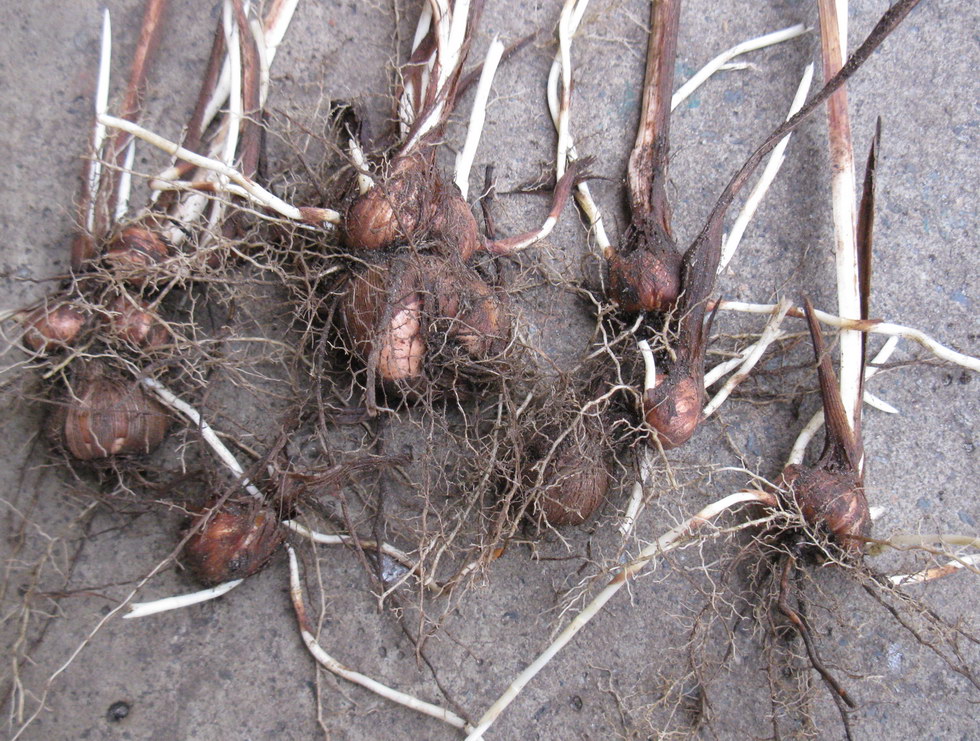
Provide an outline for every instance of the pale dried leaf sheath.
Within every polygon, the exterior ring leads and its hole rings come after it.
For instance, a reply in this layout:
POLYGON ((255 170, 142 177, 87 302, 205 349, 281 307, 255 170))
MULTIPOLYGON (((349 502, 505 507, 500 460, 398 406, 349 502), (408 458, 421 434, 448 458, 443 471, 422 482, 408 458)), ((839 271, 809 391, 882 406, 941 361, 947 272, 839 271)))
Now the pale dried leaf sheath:
POLYGON ((99 155, 106 137, 106 127, 98 120, 98 116, 108 112, 108 105, 111 59, 111 20, 107 7, 103 12, 103 24, 97 85, 94 104, 96 119, 94 126, 91 151, 92 157, 85 162, 86 174, 83 178, 83 188, 80 200, 80 206, 84 216, 84 226, 89 233, 93 232, 96 206, 94 199, 101 176, 102 162, 99 155))
MULTIPOLYGON (((98 255, 100 247, 118 213, 118 199, 121 181, 128 177, 126 163, 132 139, 128 134, 118 132, 107 136, 106 128, 100 118, 107 110, 111 48, 111 26, 107 10, 104 15, 98 80, 95 99, 96 118, 91 159, 83 166, 81 195, 79 201, 79 221, 86 228, 73 239, 70 251, 71 270, 80 270, 85 263, 98 255)), ((162 16, 166 7, 166 0, 146 0, 141 29, 122 106, 122 117, 135 121, 139 116, 149 63, 158 43, 162 27, 162 16)))
POLYGON ((670 235, 670 211, 665 188, 667 174, 671 93, 673 83, 681 2, 677 0, 655 0, 651 6, 651 29, 648 44, 641 113, 635 143, 629 159, 627 176, 633 223, 645 229, 648 224, 655 224, 670 235))
MULTIPOLYGON (((856 232, 857 227, 856 174, 848 109, 846 86, 841 85, 828 99, 828 122, 832 168, 831 183, 839 316, 847 318, 860 318, 861 313, 856 232)), ((832 79, 843 66, 846 53, 846 1, 838 3, 834 0, 818 0, 821 31, 821 46, 825 81, 832 79)), ((861 402, 861 365, 862 341, 860 332, 845 330, 840 333, 840 385, 842 402, 852 429, 856 429, 861 402)))
MULTIPOLYGON (((723 190, 689 252, 697 257, 699 252, 703 253, 691 267, 699 274, 715 273, 720 255, 720 243, 724 216, 736 196, 744 186, 747 180, 765 157, 785 135, 795 130, 866 62, 882 43, 917 5, 920 0, 900 0, 884 13, 865 40, 836 75, 804 105, 800 111, 773 131, 759 147, 753 152, 723 190), (718 243, 718 250, 696 250, 700 243, 718 243)), ((707 295, 698 295, 694 304, 707 299, 707 295)))

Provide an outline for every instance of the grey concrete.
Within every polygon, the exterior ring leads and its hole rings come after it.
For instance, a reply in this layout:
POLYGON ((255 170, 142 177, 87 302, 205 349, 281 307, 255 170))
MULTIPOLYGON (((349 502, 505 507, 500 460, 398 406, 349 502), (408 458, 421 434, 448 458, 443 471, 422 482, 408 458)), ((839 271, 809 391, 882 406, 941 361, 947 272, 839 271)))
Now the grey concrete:
MULTIPOLYGON (((135 517, 122 506, 97 510, 62 598, 35 603, 56 616, 47 623, 34 614, 26 638, 36 639, 18 696, 30 716, 44 692, 45 706, 22 739, 233 739, 333 737, 355 739, 452 738, 447 729, 328 676, 320 679, 295 630, 282 559, 221 601, 137 622, 110 621, 54 680, 47 682, 112 605, 171 550, 178 516, 160 506, 135 517), (122 722, 108 723, 107 709, 121 699, 133 707, 122 722)), ((977 355, 977 169, 980 11, 975 3, 925 0, 849 87, 856 146, 862 161, 877 116, 884 118, 873 315, 920 327, 947 344, 977 355)), ((3 309, 19 306, 51 289, 48 279, 66 270, 80 155, 85 150, 98 47, 98 2, 0 3, 5 42, 0 62, 0 129, 7 162, 1 212, 3 309)), ((497 739, 644 738, 689 727, 684 717, 655 706, 667 685, 686 672, 681 646, 704 599, 693 552, 619 596, 516 701, 487 737, 497 739)), ((873 390, 903 411, 897 418, 870 411, 866 418, 869 499, 887 510, 876 532, 977 532, 976 412, 980 379, 959 369, 918 365, 882 374, 873 390)), ((828 570, 812 574, 814 595, 823 651, 861 703, 853 722, 858 738, 976 738, 976 689, 912 640, 847 578, 828 570)), ((615 506, 610 505, 594 525, 569 533, 569 551, 552 541, 541 552, 570 558, 540 561, 517 545, 487 572, 486 583, 463 594, 427 650, 449 694, 476 719, 557 626, 559 592, 576 583, 591 539, 595 559, 615 549, 615 506)), ((813 35, 751 56, 757 69, 718 75, 674 115, 672 181, 676 229, 683 242, 692 236, 732 171, 784 114, 803 65, 819 53, 813 35)), ((825 119, 819 115, 794 138, 785 168, 719 289, 726 296, 759 301, 808 294, 827 306, 833 291, 825 119)), ((19 564, 32 562, 52 546, 42 583, 57 590, 81 529, 69 522, 87 506, 81 484, 62 472, 31 437, 38 428, 38 406, 23 398, 38 388, 37 379, 20 378, 5 388, 1 480, 6 577, 4 643, 18 649, 17 588, 31 579, 19 564)), ((390 60, 396 59, 391 4, 304 2, 276 61, 273 106, 309 115, 316 99, 360 99, 378 121, 387 113, 390 60)), ((624 169, 635 126, 645 44, 646 2, 594 0, 584 37, 577 42, 573 126, 582 152, 596 157, 594 190, 616 232, 624 169)), ((555 142, 542 97, 560 3, 488 0, 477 53, 495 32, 508 41, 539 28, 546 37, 500 70, 477 163, 495 162, 500 191, 513 189, 547 170, 555 142)), ((661 533, 675 517, 743 484, 741 474, 696 478, 711 467, 740 463, 772 477, 815 401, 810 394, 797 418, 788 403, 761 406, 737 400, 669 460, 689 485, 650 504, 637 528, 641 541, 661 533)), ((349 665, 427 699, 442 698, 390 614, 379 614, 364 572, 348 552, 321 553, 324 602, 323 644, 349 665)), ((709 737, 738 738, 771 736, 762 634, 747 618, 736 626, 726 668, 708 679, 709 737)), ((207 52, 213 4, 174 1, 160 63, 153 73, 147 119, 151 128, 177 137, 207 52)), ((815 23, 815 7, 793 0, 756 3, 699 1, 686 4, 681 21, 679 71, 684 78, 717 52, 740 40, 797 22, 815 23)), ((586 339, 582 309, 566 292, 546 287, 526 291, 519 298, 527 322, 550 352, 586 339)), ((962 574, 909 591, 947 617, 976 622, 976 578, 962 574)), ((575 277, 587 240, 571 209, 537 257, 575 277)), ((113 0, 116 84, 123 78, 140 18, 139 1, 113 0)), ((825 690, 811 675, 810 706, 815 728, 785 720, 782 733, 841 737, 839 721, 825 690)), ((509 234, 541 215, 545 202, 532 194, 502 196, 498 228, 509 234)), ((888 4, 882 0, 852 3, 850 44, 857 44, 888 4)), ((168 569, 143 589, 144 598, 186 591, 189 580, 168 569)), ((137 166, 152 172, 160 160, 144 150, 137 166)), ((978 667, 977 646, 962 643, 965 660, 978 667)), ((721 652, 725 638, 717 627, 707 652, 721 652)), ((916 346, 902 345, 898 359, 920 354, 916 346)), ((4 714, 4 732, 15 733, 19 722, 4 714)), ((287 155, 274 143, 271 167, 287 155)))

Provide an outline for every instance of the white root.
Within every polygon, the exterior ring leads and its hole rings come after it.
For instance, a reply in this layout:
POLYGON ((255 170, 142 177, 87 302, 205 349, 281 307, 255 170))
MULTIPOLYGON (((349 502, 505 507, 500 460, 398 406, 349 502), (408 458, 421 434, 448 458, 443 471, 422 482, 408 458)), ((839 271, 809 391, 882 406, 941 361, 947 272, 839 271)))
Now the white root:
POLYGON ((161 402, 187 419, 198 429, 202 437, 213 450, 221 461, 239 480, 242 485, 251 496, 263 503, 264 498, 260 490, 251 483, 244 475, 244 469, 238 461, 196 409, 186 402, 177 397, 157 380, 144 376, 139 379, 142 385, 151 391, 161 402))
POLYGON ((745 356, 737 372, 731 376, 725 384, 704 408, 702 414, 703 419, 708 417, 716 411, 738 385, 746 378, 761 358, 765 351, 780 335, 780 326, 791 305, 790 300, 784 299, 778 303, 779 310, 771 316, 759 339, 752 348, 745 356))
MULTIPOLYGON (((571 85, 571 63, 570 58, 571 40, 579 25, 589 0, 566 0, 559 24, 559 52, 556 56, 550 71, 547 90, 548 104, 553 123, 558 134, 556 172, 558 179, 563 175, 568 165, 578 158, 569 128, 571 85), (558 90, 560 79, 562 90, 560 102, 558 90)), ((575 196, 577 202, 595 236, 596 244, 603 254, 608 255, 612 248, 604 227, 600 209, 593 199, 587 182, 583 181, 576 185, 575 196)))
POLYGON ((891 584, 899 587, 922 583, 953 574, 962 569, 967 569, 976 574, 980 574, 977 566, 980 562, 980 554, 972 554, 951 559, 944 564, 927 568, 914 573, 895 575, 888 578, 891 584))
POLYGON ((131 194, 132 174, 132 170, 135 158, 135 139, 130 139, 126 147, 126 153, 122 171, 120 172, 118 184, 118 192, 114 216, 114 220, 118 222, 124 218, 129 206, 129 199, 131 194))
MULTIPOLYGON (((938 358, 980 373, 980 359, 956 351, 943 345, 920 330, 888 322, 873 322, 864 323, 859 320, 847 319, 816 309, 814 315, 821 323, 840 329, 853 329, 881 335, 899 337, 913 341, 920 345, 938 358)), ((723 300, 716 303, 720 311, 733 311, 758 314, 771 314, 777 310, 778 305, 768 304, 760 304, 723 300)), ((801 318, 805 315, 800 307, 792 307, 789 312, 790 316, 801 318)))
POLYGON ((883 412, 890 414, 900 414, 899 410, 892 405, 873 394, 865 390, 863 396, 864 403, 871 407, 883 412))
POLYGON ((886 541, 874 544, 876 548, 894 548, 898 549, 936 544, 980 548, 980 538, 971 535, 953 534, 900 534, 892 536, 886 541))
POLYGON ((757 50, 799 37, 808 31, 805 25, 799 24, 742 42, 723 52, 709 62, 696 73, 675 92, 671 101, 671 109, 674 110, 712 75, 723 68, 734 58, 748 52, 757 50))
POLYGON ((487 52, 475 96, 464 145, 457 156, 455 166, 455 182, 461 193, 463 200, 467 200, 470 174, 485 122, 487 103, 495 74, 503 55, 505 46, 496 36, 491 43, 487 52))
POLYGON ((529 233, 525 238, 512 242, 508 240, 507 249, 507 254, 512 254, 525 249, 548 237, 558 223, 558 216, 552 212, 544 221, 537 231, 529 233))
MULTIPOLYGON (((785 465, 796 464, 802 464, 807 446, 823 425, 825 420, 824 413, 821 408, 811 418, 800 432, 792 448, 785 465)), ((890 337, 876 355, 871 364, 866 365, 864 377, 866 381, 875 375, 879 370, 878 366, 887 362, 896 348, 899 341, 897 337, 890 337)), ((898 411, 889 405, 884 405, 889 407, 883 411, 898 411)), ((864 400, 868 403, 868 395, 866 391, 864 400)))
MULTIPOLYGON (((185 180, 173 180, 167 181, 153 180, 150 184, 155 191, 186 191, 195 192, 206 202, 208 197, 202 193, 216 194, 217 189, 212 180, 189 181, 185 180)), ((237 185, 230 183, 221 187, 226 195, 240 197, 249 201, 250 197, 249 192, 237 185)), ((181 215, 186 213, 182 210, 171 216, 177 220, 181 220, 181 215)))
MULTIPOLYGON (((327 545, 345 545, 358 544, 364 548, 378 551, 390 557, 409 569, 409 575, 417 571, 419 567, 408 554, 386 543, 377 544, 374 540, 361 540, 348 535, 336 534, 326 534, 314 531, 293 520, 284 520, 280 524, 287 529, 318 544, 327 545)), ((130 612, 122 617, 127 618, 137 618, 199 604, 222 596, 242 583, 243 579, 237 579, 214 587, 183 595, 158 599, 153 601, 130 604, 130 612)), ((442 588, 432 577, 424 580, 424 586, 437 593, 442 593, 442 588)))
MULTIPOLYGON (((250 495, 260 501, 264 501, 262 494, 244 475, 244 469, 238 461, 196 409, 175 395, 154 379, 147 377, 141 377, 140 382, 168 407, 181 414, 195 425, 204 439, 212 448, 220 460, 239 478, 240 482, 250 495)), ((236 579, 214 587, 183 595, 158 599, 153 601, 130 604, 130 612, 122 616, 126 618, 136 618, 182 608, 221 597, 242 583, 243 579, 236 579)))
POLYGON ((646 391, 654 388, 656 384, 656 365, 654 353, 647 340, 640 340, 638 345, 644 364, 645 372, 643 389, 646 391))
POLYGON ((643 446, 639 464, 639 474, 632 488, 629 500, 619 530, 621 535, 624 540, 629 537, 639 516, 643 504, 644 494, 648 487, 654 466, 653 450, 648 446, 643 446))
POLYGON ((467 737, 467 741, 475 741, 482 738, 484 733, 521 691, 550 661, 580 631, 631 578, 655 558, 678 548, 697 536, 700 530, 719 514, 741 504, 756 503, 776 508, 777 501, 774 495, 758 490, 737 492, 708 505, 695 515, 685 520, 642 550, 636 559, 620 568, 602 591, 562 630, 551 644, 522 672, 515 678, 498 699, 481 718, 472 733, 467 737))
POLYGON ((351 135, 348 140, 348 147, 352 162, 357 171, 357 182, 359 192, 362 196, 374 187, 374 180, 370 175, 367 160, 365 155, 356 136, 351 135))
POLYGON ((423 714, 440 720, 467 733, 471 728, 467 721, 449 710, 391 688, 367 676, 345 666, 324 651, 313 634, 306 614, 297 559, 293 548, 287 544, 290 576, 290 593, 299 624, 302 638, 309 651, 319 664, 337 676, 359 685, 385 698, 423 714))
MULTIPOLYGON (((706 372, 704 378, 704 383, 706 390, 722 379, 727 374, 741 365, 745 359, 755 348, 755 343, 747 347, 734 357, 719 363, 706 372)), ((775 338, 774 342, 787 337, 790 333, 780 332, 775 338)))
MULTIPOLYGON (((362 548, 379 551, 396 561, 409 570, 408 576, 418 571, 420 567, 420 563, 413 560, 411 556, 403 551, 385 542, 379 543, 373 540, 360 539, 350 535, 342 534, 327 534, 311 530, 295 520, 285 520, 280 523, 291 531, 315 543, 325 545, 358 545, 362 548)), ((421 580, 424 587, 440 594, 444 589, 431 576, 421 580)))
MULTIPOLYGON (((785 159, 785 151, 793 134, 787 134, 774 148, 758 181, 747 198, 722 246, 722 253, 717 271, 720 276, 731 260, 751 220, 754 216, 765 195, 775 179, 785 159)), ((790 118, 802 108, 813 79, 814 66, 811 62, 806 67, 791 105, 786 119, 790 118)))
MULTIPOLYGON (((761 336, 759 340, 744 350, 736 357, 718 364, 705 374, 705 388, 709 388, 716 383, 730 371, 745 364, 751 355, 760 354, 771 343, 788 336, 785 332, 777 331, 770 337, 761 336), (760 343, 764 345, 760 351, 760 343)), ((899 410, 865 389, 864 394, 864 403, 881 411, 891 414, 900 414, 899 410)), ((898 342, 898 337, 890 337, 873 363, 886 363, 898 342)), ((814 434, 823 424, 822 412, 818 412, 801 434, 806 436, 807 445, 814 434), (810 424, 817 425, 811 429, 810 424)), ((717 409, 716 397, 705 408, 703 415, 706 417, 717 409)), ((739 379, 735 385, 742 380, 755 363, 754 361, 749 367, 739 371, 739 379)), ((878 369, 868 367, 865 374, 865 380, 873 376, 878 369)), ((729 380, 730 384, 735 376, 729 380)))
POLYGON ((801 465, 805 456, 806 449, 815 436, 823 426, 825 421, 825 416, 822 409, 815 413, 801 430, 796 439, 786 461, 786 466, 793 464, 801 465))
POLYGON ((194 605, 218 598, 240 585, 245 580, 237 579, 214 587, 183 595, 159 599, 154 601, 134 603, 129 604, 130 612, 121 616, 125 619, 130 619, 143 617, 194 605))
POLYGON ((98 118, 108 127, 124 131, 179 159, 184 160, 200 168, 212 171, 227 177, 236 184, 255 202, 290 219, 308 223, 315 220, 319 225, 339 225, 341 221, 341 214, 331 209, 321 208, 300 209, 287 203, 225 163, 198 154, 184 148, 136 124, 113 116, 102 115, 98 118))
MULTIPOLYGON (((249 494, 260 501, 264 501, 262 494, 244 475, 243 467, 197 410, 171 392, 159 382, 148 377, 142 377, 139 381, 167 406, 182 415, 194 424, 225 466, 236 475, 249 494)), ((193 593, 130 605, 131 612, 123 617, 135 618, 189 606, 220 597, 241 583, 240 579, 193 593)), ((283 525, 294 532, 321 544, 348 544, 354 542, 355 538, 340 535, 330 536, 314 532, 293 521, 283 521, 283 525)), ((413 565, 409 555, 383 543, 378 549, 409 567, 413 565)), ((361 543, 366 547, 376 548, 376 543, 361 543)))

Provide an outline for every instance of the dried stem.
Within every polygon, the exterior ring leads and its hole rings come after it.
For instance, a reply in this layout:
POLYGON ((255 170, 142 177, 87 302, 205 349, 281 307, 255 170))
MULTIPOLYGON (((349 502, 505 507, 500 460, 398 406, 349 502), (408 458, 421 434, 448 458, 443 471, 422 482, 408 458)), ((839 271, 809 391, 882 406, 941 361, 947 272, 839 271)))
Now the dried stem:
POLYGON ((455 83, 458 78, 468 42, 467 28, 469 24, 469 0, 459 0, 451 8, 447 0, 430 0, 435 25, 430 31, 434 37, 436 45, 435 56, 426 64, 430 72, 429 87, 422 98, 427 102, 421 118, 417 116, 413 119, 408 139, 400 150, 401 154, 407 154, 444 123, 447 109, 451 109, 455 83))
MULTIPOLYGON (((86 229, 75 236, 70 250, 70 264, 73 271, 80 270, 85 263, 97 256, 100 244, 120 208, 120 192, 128 189, 129 169, 126 162, 132 157, 132 138, 120 133, 107 137, 106 127, 99 118, 107 112, 111 55, 111 26, 108 9, 104 13, 98 77, 95 99, 95 122, 93 134, 91 158, 83 166, 81 194, 79 200, 80 221, 86 229)), ((140 32, 122 108, 122 117, 135 121, 139 115, 149 62, 158 43, 162 25, 161 20, 167 0, 147 0, 140 32)))
MULTIPOLYGON (((589 0, 565 0, 558 28, 559 51, 554 60, 549 75, 547 94, 552 121, 558 133, 557 154, 558 176, 562 174, 567 163, 578 158, 569 129, 569 118, 572 81, 571 74, 571 41, 579 26, 589 0)), ((743 42, 722 53, 694 75, 672 96, 670 106, 672 111, 711 76, 736 56, 795 38, 806 32, 806 27, 801 24, 743 42)), ((587 181, 576 184, 575 198, 595 235, 596 244, 607 260, 612 254, 612 246, 605 230, 600 209, 593 199, 587 181)), ((774 178, 778 165, 766 167, 762 180, 774 178)), ((751 218, 750 214, 742 218, 747 222, 751 218)), ((764 193, 765 186, 756 188, 764 193)), ((775 154, 771 161, 780 158, 775 154)))
MULTIPOLYGON (((806 447, 823 425, 825 420, 823 409, 819 409, 811 418, 801 431, 795 441, 787 460, 786 465, 801 464, 805 455, 806 447)), ((865 380, 871 378, 879 369, 878 365, 885 364, 898 344, 898 337, 890 337, 889 339, 875 357, 870 365, 865 368, 865 380)))
MULTIPOLYGON (((167 7, 167 0, 147 0, 139 36, 133 58, 129 79, 121 108, 120 117, 135 122, 139 117, 145 92, 147 72, 153 55, 158 45, 162 30, 162 17, 167 7)), ((104 199, 104 209, 97 210, 94 226, 94 234, 97 239, 109 231, 110 226, 108 219, 116 213, 116 205, 119 193, 119 179, 126 170, 124 165, 131 139, 126 131, 127 135, 119 134, 109 137, 105 147, 103 158, 112 168, 111 174, 103 171, 103 178, 99 188, 99 198, 104 199)))
MULTIPOLYGON (((201 137, 228 99, 231 82, 229 63, 225 50, 223 24, 220 19, 197 103, 189 123, 183 144, 186 149, 195 151, 201 146, 201 137)), ((290 24, 299 0, 276 0, 263 21, 259 51, 262 58, 263 75, 267 77, 269 68, 290 24)), ((171 180, 182 177, 189 166, 185 164, 169 168, 156 177, 160 180, 171 180)), ((268 80, 264 78, 260 88, 260 106, 264 106, 268 91, 268 80)))
POLYGON ((657 224, 670 233, 670 212, 665 188, 667 174, 671 93, 675 65, 681 0, 653 0, 651 7, 651 29, 648 43, 642 105, 636 140, 628 163, 628 183, 634 222, 657 224))
MULTIPOLYGON (((797 436, 786 462, 787 466, 794 463, 803 463, 803 458, 806 454, 806 447, 823 426, 824 421, 823 408, 812 416, 797 436)), ((898 337, 889 337, 870 365, 864 369, 864 380, 866 381, 879 371, 876 365, 886 364, 898 345, 898 337)), ((868 398, 869 394, 865 393, 865 403, 869 403, 868 398)))
MULTIPOLYGON (((572 82, 571 67, 571 42, 588 4, 588 0, 566 0, 558 26, 559 50, 552 64, 548 80, 547 95, 550 113, 558 135, 556 171, 560 179, 567 166, 578 158, 570 131, 570 111, 572 82), (559 80, 561 84, 561 96, 559 101, 559 80)), ((607 259, 612 253, 612 247, 604 227, 600 210, 592 197, 587 181, 581 181, 576 185, 575 198, 594 233, 597 246, 607 259)))
MULTIPOLYGON (((689 250, 685 259, 685 276, 714 275, 720 256, 721 235, 724 216, 734 199, 763 159, 783 137, 797 128, 842 85, 853 75, 917 4, 920 0, 900 0, 883 14, 870 34, 835 76, 805 104, 799 112, 774 130, 750 156, 726 186, 712 210, 704 226, 689 250)), ((703 288, 712 288, 712 284, 698 287, 693 304, 708 299, 703 288)))

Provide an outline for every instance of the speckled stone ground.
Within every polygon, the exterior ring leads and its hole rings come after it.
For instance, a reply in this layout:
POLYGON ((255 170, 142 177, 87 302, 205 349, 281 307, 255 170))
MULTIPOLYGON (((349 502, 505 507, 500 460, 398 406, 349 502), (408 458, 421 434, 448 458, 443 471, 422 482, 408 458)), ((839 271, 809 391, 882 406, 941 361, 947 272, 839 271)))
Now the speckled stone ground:
MULTIPOLYGON (((283 558, 223 600, 137 622, 112 620, 57 674, 106 611, 174 547, 175 516, 100 511, 91 522, 69 581, 52 620, 31 622, 32 658, 3 714, 4 735, 14 735, 43 698, 44 706, 21 739, 235 739, 332 737, 354 739, 452 738, 452 731, 327 676, 320 681, 294 627, 283 558), (111 723, 106 713, 120 700, 131 708, 126 718, 111 723)), ((854 138, 861 159, 879 115, 883 121, 873 315, 916 326, 958 349, 978 355, 977 173, 980 5, 925 0, 850 85, 854 138)), ((7 161, 0 213, 0 309, 19 307, 50 290, 49 279, 65 271, 97 59, 100 5, 92 0, 0 3, 5 43, 0 54, 0 133, 7 161)), ((683 570, 699 561, 687 553, 617 598, 518 699, 487 736, 494 739, 645 738, 691 726, 655 706, 672 677, 683 676, 688 624, 706 602, 683 570)), ((980 378, 956 368, 919 365, 880 374, 873 390, 901 410, 901 416, 867 413, 868 497, 886 510, 876 532, 977 532, 977 411, 980 378)), ((860 701, 853 722, 858 738, 976 738, 976 689, 913 640, 849 580, 828 570, 812 574, 814 594, 838 611, 815 612, 824 652, 860 701)), ((592 526, 570 532, 567 550, 552 542, 543 551, 568 558, 537 561, 526 547, 514 547, 488 571, 485 585, 465 594, 428 650, 448 695, 475 718, 543 645, 556 623, 559 592, 574 584, 590 543, 609 548, 618 500, 592 526)), ((753 69, 719 75, 679 109, 673 118, 671 192, 680 242, 690 239, 735 167, 783 116, 803 66, 820 52, 811 35, 750 57, 753 69)), ((726 297, 762 301, 806 294, 829 306, 833 279, 825 121, 819 115, 794 138, 783 173, 718 288, 726 297)), ((621 180, 637 117, 648 10, 643 0, 594 0, 575 53, 574 127, 581 152, 595 156, 596 192, 614 232, 623 221, 621 180)), ((272 107, 291 108, 320 99, 359 99, 378 120, 385 113, 391 61, 398 52, 391 4, 303 1, 276 62, 272 107)), ((496 34, 509 41, 540 28, 543 38, 500 70, 477 163, 494 162, 501 192, 535 179, 552 159, 554 142, 543 94, 560 2, 487 0, 476 53, 496 34)), ((25 574, 17 569, 53 544, 51 564, 64 564, 78 543, 53 540, 83 506, 64 495, 73 486, 35 441, 40 411, 17 398, 6 403, 0 442, 1 560, 8 565, 2 640, 14 647, 20 630, 9 618, 25 574)), ((321 639, 343 662, 434 701, 440 692, 390 615, 379 613, 364 574, 352 555, 321 552, 325 615, 321 639)), ((734 401, 688 445, 669 457, 678 470, 740 463, 772 476, 815 402, 811 395, 799 406, 734 401)), ((161 61, 152 75, 147 120, 153 129, 177 137, 207 52, 216 4, 173 0, 161 61)), ((736 41, 799 22, 816 23, 813 4, 790 0, 757 2, 687 2, 681 18, 678 75, 681 79, 736 41)), ((733 651, 724 671, 708 678, 707 737, 771 737, 763 645, 747 617, 733 626, 733 651)), ((522 295, 523 309, 543 346, 556 353, 585 340, 579 303, 547 285, 522 295)), ((636 528, 640 541, 661 533, 675 517, 741 484, 740 475, 720 474, 650 504, 636 528)), ((944 615, 975 621, 976 578, 963 574, 910 591, 944 615)), ((535 258, 577 271, 587 238, 571 209, 535 258)), ((116 41, 115 80, 123 79, 142 12, 136 0, 110 0, 116 41)), ((823 687, 814 679, 809 698, 814 728, 785 719, 783 733, 841 737, 840 723, 823 687)), ((539 216, 544 202, 536 195, 503 196, 498 229, 509 232, 539 216)), ((849 11, 853 47, 887 7, 885 0, 858 0, 849 11)), ((146 598, 188 590, 186 578, 168 569, 145 587, 146 598)), ((963 659, 977 670, 977 646, 963 643, 963 659)), ((144 152, 136 164, 151 171, 156 161, 144 152)), ((904 344, 896 358, 909 359, 920 351, 904 344)))

